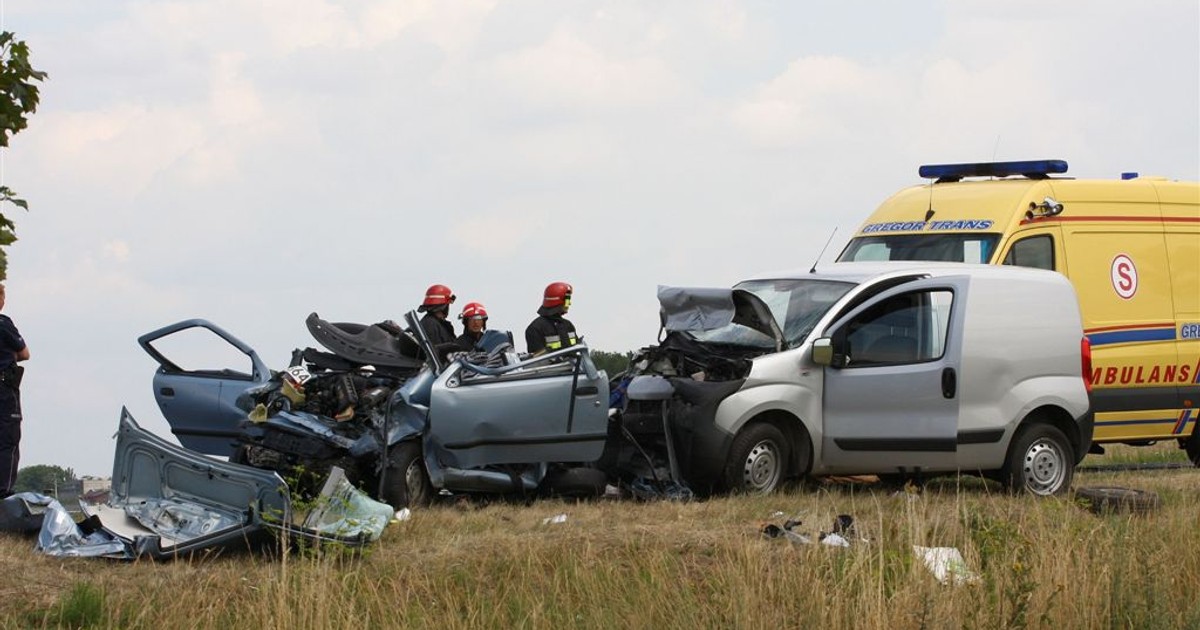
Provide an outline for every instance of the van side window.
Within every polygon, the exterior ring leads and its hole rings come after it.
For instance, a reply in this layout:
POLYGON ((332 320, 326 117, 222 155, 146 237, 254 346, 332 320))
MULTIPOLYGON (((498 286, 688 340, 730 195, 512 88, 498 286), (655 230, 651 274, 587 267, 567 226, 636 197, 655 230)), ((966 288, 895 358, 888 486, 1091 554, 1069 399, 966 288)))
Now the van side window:
POLYGON ((1003 264, 1008 265, 1028 267, 1050 270, 1054 270, 1053 242, 1050 235, 1037 235, 1014 242, 1004 259, 1003 264))
POLYGON ((869 308, 847 323, 844 329, 850 363, 848 368, 921 362, 942 358, 946 346, 953 296, 951 291, 943 289, 911 292, 891 297, 869 308))

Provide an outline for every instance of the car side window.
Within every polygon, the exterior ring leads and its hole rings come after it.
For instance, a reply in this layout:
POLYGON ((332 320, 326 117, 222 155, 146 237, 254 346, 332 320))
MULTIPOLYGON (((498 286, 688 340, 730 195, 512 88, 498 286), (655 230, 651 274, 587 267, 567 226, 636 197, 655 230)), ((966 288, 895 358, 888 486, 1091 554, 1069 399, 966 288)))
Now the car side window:
POLYGON ((1038 235, 1019 240, 1013 243, 1006 255, 1002 264, 1007 265, 1037 268, 1048 270, 1054 270, 1054 264, 1053 241, 1051 235, 1038 235))
POLYGON ((951 290, 939 289, 908 292, 888 298, 870 307, 848 322, 843 329, 846 353, 849 357, 848 368, 923 362, 941 358, 945 350, 954 295, 951 290))
POLYGON ((167 369, 167 371, 203 376, 230 378, 250 379, 253 372, 253 366, 250 358, 211 330, 201 327, 194 327, 181 330, 155 340, 150 344, 179 370, 167 369))

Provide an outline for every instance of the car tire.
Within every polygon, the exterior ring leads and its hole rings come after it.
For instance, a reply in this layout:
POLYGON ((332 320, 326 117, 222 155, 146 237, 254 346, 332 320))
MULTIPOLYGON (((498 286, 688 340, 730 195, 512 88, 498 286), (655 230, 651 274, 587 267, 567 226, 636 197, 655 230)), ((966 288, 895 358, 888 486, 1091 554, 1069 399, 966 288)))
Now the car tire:
POLYGON ((600 496, 604 493, 608 480, 607 476, 602 470, 580 466, 556 470, 549 473, 543 483, 543 487, 546 493, 555 496, 570 498, 594 498, 600 496))
POLYGON ((775 491, 782 483, 789 455, 789 445, 782 432, 773 425, 761 422, 749 425, 737 434, 732 444, 723 479, 724 486, 731 492, 753 494, 768 494, 775 491))
POLYGON ((1160 505, 1159 494, 1149 491, 1116 487, 1084 487, 1076 489, 1075 496, 1082 503, 1086 505, 1090 511, 1099 514, 1124 512, 1138 514, 1144 514, 1156 510, 1160 505))
POLYGON ((1006 462, 1001 478, 1005 485, 1013 492, 1026 492, 1040 496, 1059 495, 1069 489, 1073 476, 1075 464, 1074 452, 1062 431, 1051 425, 1042 422, 1019 426, 1010 445, 1006 462))
POLYGON ((380 498, 396 510, 406 507, 415 507, 429 505, 432 501, 434 492, 423 462, 420 444, 415 441, 406 441, 392 447, 389 459, 387 473, 380 491, 380 498))

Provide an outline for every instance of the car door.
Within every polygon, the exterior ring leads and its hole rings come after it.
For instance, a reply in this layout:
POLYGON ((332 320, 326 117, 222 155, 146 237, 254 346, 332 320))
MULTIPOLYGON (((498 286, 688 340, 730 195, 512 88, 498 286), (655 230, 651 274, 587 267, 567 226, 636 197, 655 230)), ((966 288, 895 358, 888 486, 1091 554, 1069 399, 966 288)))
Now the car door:
POLYGON ((585 345, 574 347, 494 370, 474 369, 459 361, 450 364, 434 384, 431 397, 427 442, 449 467, 468 468, 490 465, 549 462, 590 462, 600 458, 607 435, 607 405, 609 390, 607 375, 594 367, 585 345))
POLYGON ((826 335, 832 340, 836 360, 824 369, 823 424, 823 450, 825 463, 833 470, 888 473, 921 469, 952 469, 955 465, 960 397, 957 390, 962 354, 963 307, 969 280, 964 276, 921 279, 883 292, 859 306, 831 326, 826 335))
POLYGON ((141 336, 137 342, 160 365, 153 378, 154 397, 174 434, 184 448, 212 455, 229 456, 234 448, 239 425, 248 413, 236 405, 238 397, 248 389, 266 382, 270 377, 270 372, 254 350, 231 334, 212 323, 201 319, 191 319, 172 324, 141 336))

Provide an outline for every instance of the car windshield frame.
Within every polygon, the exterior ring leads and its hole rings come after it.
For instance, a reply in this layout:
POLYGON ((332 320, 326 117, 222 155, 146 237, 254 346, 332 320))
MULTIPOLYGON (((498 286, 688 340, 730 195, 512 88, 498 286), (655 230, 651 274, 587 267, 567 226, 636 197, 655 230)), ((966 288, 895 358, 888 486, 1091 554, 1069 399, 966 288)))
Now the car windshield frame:
POLYGON ((915 261, 958 262, 980 264, 988 264, 995 255, 1002 234, 995 232, 924 232, 918 233, 861 235, 852 239, 839 257, 838 262, 915 261), (888 257, 884 258, 872 254, 872 250, 879 251, 871 245, 882 245, 888 257), (977 253, 973 256, 967 256, 973 250, 977 253))
MULTIPOLYGON (((734 289, 743 290, 753 294, 763 301, 783 332, 783 348, 798 347, 809 335, 823 316, 858 284, 849 281, 809 278, 753 279, 736 284, 734 289)), ((760 331, 735 323, 731 323, 720 328, 690 333, 695 339, 706 343, 748 347, 774 351, 776 347, 776 341, 760 331)))

